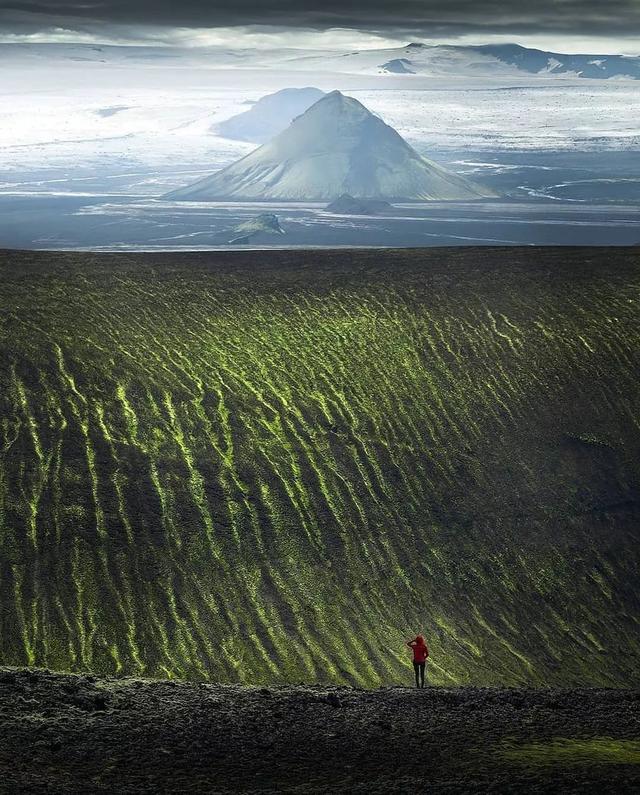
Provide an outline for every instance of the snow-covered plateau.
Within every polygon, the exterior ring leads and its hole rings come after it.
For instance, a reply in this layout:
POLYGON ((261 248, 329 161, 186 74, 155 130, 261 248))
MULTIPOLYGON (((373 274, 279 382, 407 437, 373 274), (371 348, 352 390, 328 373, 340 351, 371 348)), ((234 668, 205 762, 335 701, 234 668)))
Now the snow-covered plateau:
MULTIPOLYGON (((99 48, 77 45, 0 45, 0 199, 0 245, 36 244, 44 227, 60 212, 59 240, 66 245, 91 245, 81 216, 68 208, 74 203, 89 206, 95 220, 101 206, 103 222, 115 223, 106 204, 152 201, 168 192, 212 174, 251 152, 258 144, 222 136, 217 125, 250 109, 262 97, 287 87, 314 87, 326 93, 336 89, 354 98, 396 130, 419 154, 464 177, 495 190, 507 202, 565 203, 569 209, 586 202, 611 207, 640 205, 640 82, 617 75, 607 79, 580 77, 570 71, 536 73, 497 61, 490 75, 469 61, 463 69, 460 51, 446 69, 446 52, 440 52, 439 72, 395 73, 374 68, 381 54, 389 62, 405 56, 395 51, 368 51, 357 54, 279 52, 204 52, 196 47, 184 54, 153 48, 99 48)), ((118 245, 142 245, 148 236, 129 227, 118 236, 118 245)), ((424 64, 434 53, 420 52, 424 64)), ((207 226, 203 225, 201 238, 207 240, 207 226)))

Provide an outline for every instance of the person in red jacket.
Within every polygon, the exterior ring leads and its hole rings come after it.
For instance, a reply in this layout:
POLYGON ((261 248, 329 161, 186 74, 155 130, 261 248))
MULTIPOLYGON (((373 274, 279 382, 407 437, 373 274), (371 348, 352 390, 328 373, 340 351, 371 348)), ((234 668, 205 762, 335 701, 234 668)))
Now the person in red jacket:
POLYGON ((429 655, 429 650, 422 635, 417 635, 415 639, 410 641, 405 644, 413 650, 413 664, 415 676, 416 687, 420 688, 424 688, 426 661, 429 655))

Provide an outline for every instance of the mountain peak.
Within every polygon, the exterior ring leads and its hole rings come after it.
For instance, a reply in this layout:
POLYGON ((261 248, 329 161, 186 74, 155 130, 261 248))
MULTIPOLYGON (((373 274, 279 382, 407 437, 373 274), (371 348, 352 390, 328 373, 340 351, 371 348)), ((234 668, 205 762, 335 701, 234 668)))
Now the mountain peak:
POLYGON ((331 106, 343 109, 352 108, 360 108, 368 113, 371 113, 356 99, 343 94, 338 90, 333 90, 313 104, 308 110, 322 110, 331 106))
POLYGON ((336 106, 344 106, 348 104, 348 100, 353 99, 346 96, 338 90, 333 90, 333 91, 326 93, 325 96, 312 105, 309 109, 326 107, 331 105, 336 106))
POLYGON ((300 116, 294 119, 294 124, 301 126, 302 123, 315 125, 336 124, 360 123, 369 118, 378 120, 380 124, 384 124, 380 119, 369 111, 358 99, 342 94, 339 90, 334 90, 323 97, 311 106, 300 116))

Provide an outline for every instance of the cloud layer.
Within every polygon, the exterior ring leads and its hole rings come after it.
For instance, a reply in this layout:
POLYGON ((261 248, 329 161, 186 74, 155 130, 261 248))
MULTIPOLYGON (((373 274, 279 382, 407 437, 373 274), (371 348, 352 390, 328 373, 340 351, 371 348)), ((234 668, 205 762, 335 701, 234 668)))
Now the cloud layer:
POLYGON ((640 33, 640 4, 634 0, 512 0, 325 0, 320 4, 298 0, 209 0, 103 0, 82 0, 74 2, 4 0, 0 6, 6 20, 17 24, 36 23, 38 17, 48 26, 52 20, 67 28, 71 22, 190 27, 223 27, 241 25, 269 25, 323 29, 338 27, 390 32, 416 30, 424 33, 447 35, 479 30, 518 32, 542 31, 574 33, 640 33))
POLYGON ((0 0, 0 32, 7 41, 13 36, 37 36, 44 32, 55 41, 57 31, 76 32, 79 40, 97 36, 120 40, 164 40, 170 43, 193 30, 240 28, 247 30, 289 31, 293 29, 317 31, 344 29, 388 39, 442 39, 499 36, 522 36, 629 38, 640 37, 640 2, 636 0, 441 0, 324 0, 320 3, 300 0, 123 0, 38 1, 0 0))

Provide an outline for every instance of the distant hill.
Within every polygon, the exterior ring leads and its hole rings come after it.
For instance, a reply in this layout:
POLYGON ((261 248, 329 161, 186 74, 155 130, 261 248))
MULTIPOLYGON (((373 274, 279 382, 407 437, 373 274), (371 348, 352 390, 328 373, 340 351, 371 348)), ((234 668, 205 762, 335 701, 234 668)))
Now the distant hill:
POLYGON ((322 98, 271 141, 215 174, 167 194, 167 198, 183 200, 278 200, 331 201, 345 193, 358 198, 421 200, 438 199, 469 199, 493 196, 491 192, 419 155, 399 134, 355 99, 334 91, 322 98))
MULTIPOLYGON (((412 681, 405 640, 421 630, 430 640, 429 680, 436 684, 636 687, 640 660, 640 390, 639 259, 634 248, 524 248, 163 253, 0 252, 0 664, 40 666, 52 669, 241 682, 347 682, 370 686, 412 681)), ((539 718, 548 733, 555 733, 551 706, 539 718)))
POLYGON ((501 62, 531 74, 544 75, 561 75, 574 74, 583 78, 602 79, 626 77, 636 79, 640 78, 640 58, 620 55, 602 55, 562 54, 523 47, 516 44, 506 44, 502 45, 482 45, 472 49, 496 58, 501 62))
POLYGON ((379 66, 380 70, 388 73, 403 74, 415 74, 416 72, 411 68, 412 62, 406 58, 396 58, 398 59, 393 59, 379 66))
POLYGON ((324 92, 316 88, 308 87, 306 88, 286 88, 263 97, 254 103, 250 109, 217 124, 213 128, 216 133, 222 136, 238 140, 263 144, 285 129, 293 120, 297 116, 303 113, 312 105, 324 96, 324 92))

